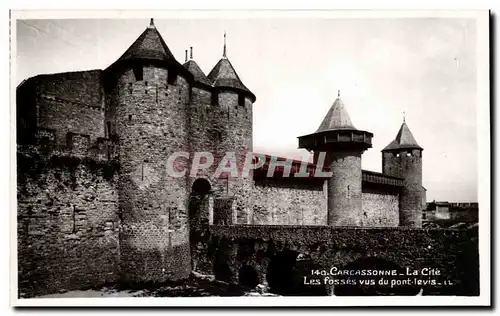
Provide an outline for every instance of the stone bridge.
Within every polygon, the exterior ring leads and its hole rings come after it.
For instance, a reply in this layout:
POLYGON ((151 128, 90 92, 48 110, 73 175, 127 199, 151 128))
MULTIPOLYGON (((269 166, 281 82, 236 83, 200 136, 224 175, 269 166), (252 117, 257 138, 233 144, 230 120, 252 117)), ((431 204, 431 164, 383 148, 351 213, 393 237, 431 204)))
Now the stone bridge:
POLYGON ((216 279, 249 287, 254 287, 259 284, 267 285, 272 292, 285 295, 417 295, 479 295, 479 275, 478 232, 477 228, 466 230, 397 228, 357 228, 318 226, 230 225, 208 225, 196 241, 192 240, 191 251, 194 271, 215 275, 216 279), (379 275, 393 271, 397 271, 395 275, 379 275))

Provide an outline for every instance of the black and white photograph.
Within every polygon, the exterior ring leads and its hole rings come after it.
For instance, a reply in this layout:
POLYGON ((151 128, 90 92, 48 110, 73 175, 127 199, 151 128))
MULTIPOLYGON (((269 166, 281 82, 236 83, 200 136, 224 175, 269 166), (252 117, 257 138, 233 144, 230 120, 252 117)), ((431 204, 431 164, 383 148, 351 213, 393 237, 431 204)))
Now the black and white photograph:
POLYGON ((485 10, 465 11, 256 11, 12 11, 11 16, 11 145, 12 192, 11 215, 11 296, 16 306, 190 306, 339 306, 490 305, 490 193, 489 12, 485 10))

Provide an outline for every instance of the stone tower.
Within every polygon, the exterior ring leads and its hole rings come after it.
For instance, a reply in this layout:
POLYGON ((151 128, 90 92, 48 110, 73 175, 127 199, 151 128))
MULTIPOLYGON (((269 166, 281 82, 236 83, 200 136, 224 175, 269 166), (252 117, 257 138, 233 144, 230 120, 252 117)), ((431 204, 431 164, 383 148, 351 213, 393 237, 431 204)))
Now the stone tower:
MULTIPOLYGON (((123 278, 132 281, 158 281, 173 280, 188 277, 191 270, 190 261, 187 210, 188 193, 186 177, 173 177, 171 173, 167 173, 167 159, 175 152, 186 152, 188 132, 186 110, 189 99, 193 75, 185 68, 177 62, 154 25, 152 18, 150 25, 118 60, 107 69, 106 88, 108 92, 106 124, 110 134, 117 142, 120 167, 119 186, 119 204, 122 223, 120 238, 123 278)), ((188 160, 177 159, 176 163, 180 170, 189 165, 188 160)))
POLYGON ((395 139, 387 146, 382 151, 382 166, 384 174, 400 177, 404 179, 404 185, 400 194, 399 209, 399 226, 422 227, 422 197, 423 193, 422 180, 422 154, 423 148, 418 145, 410 130, 405 122, 403 122, 395 139))
MULTIPOLYGON (((183 66, 193 75, 194 79, 193 85, 191 91, 191 97, 188 106, 188 120, 187 122, 189 131, 188 140, 189 151, 192 159, 199 152, 212 152, 214 147, 214 132, 212 128, 212 123, 215 118, 211 104, 212 98, 212 84, 208 79, 197 63, 193 58, 193 49, 191 46, 190 57, 188 60, 186 51, 186 61, 183 66)), ((209 166, 207 171, 202 168, 197 174, 193 174, 189 177, 190 187, 198 177, 209 178, 210 173, 214 172, 214 166, 209 166)))
POLYGON ((228 153, 233 153, 238 167, 238 175, 234 174, 224 173, 217 177, 216 181, 219 186, 219 192, 224 192, 227 197, 233 197, 238 216, 232 220, 241 223, 248 223, 250 215, 247 203, 243 203, 241 199, 246 196, 245 191, 250 189, 252 185, 252 177, 242 177, 241 173, 247 152, 252 152, 253 148, 252 123, 253 119, 253 104, 256 99, 255 95, 243 84, 235 69, 227 57, 226 46, 226 37, 224 33, 224 44, 222 57, 206 77, 213 84, 211 105, 214 117, 211 128, 214 132, 212 136, 215 140, 215 162, 217 166, 224 157, 229 158, 228 153))
POLYGON ((372 146, 373 133, 357 130, 353 125, 342 101, 339 96, 331 107, 320 126, 315 133, 299 137, 299 147, 314 151, 314 163, 321 163, 322 155, 324 155, 324 166, 328 166, 332 174, 328 181, 328 214, 327 221, 330 226, 361 226, 362 210, 362 179, 361 156, 364 151, 372 146))

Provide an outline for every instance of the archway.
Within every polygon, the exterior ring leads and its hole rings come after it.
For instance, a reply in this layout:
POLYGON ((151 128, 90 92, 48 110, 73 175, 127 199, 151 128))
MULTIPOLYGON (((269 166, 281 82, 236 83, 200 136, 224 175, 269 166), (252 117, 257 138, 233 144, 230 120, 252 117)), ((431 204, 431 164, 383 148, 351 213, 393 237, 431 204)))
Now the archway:
POLYGON ((309 284, 304 281, 304 277, 310 276, 311 269, 317 268, 313 261, 309 256, 290 250, 286 250, 275 253, 271 258, 268 267, 266 278, 270 288, 271 292, 286 296, 326 296, 326 287, 322 284, 309 284))
POLYGON ((408 277, 405 270, 397 264, 391 261, 376 257, 366 257, 351 262, 339 269, 345 272, 333 277, 339 280, 345 280, 350 279, 349 284, 338 284, 334 285, 334 295, 339 296, 415 296, 421 291, 421 287, 413 285, 412 282, 408 282, 408 277), (356 275, 344 275, 346 271, 359 274, 356 275))
POLYGON ((240 285, 244 287, 251 288, 255 288, 259 283, 259 278, 257 273, 255 269, 249 265, 245 265, 240 268, 238 276, 238 280, 240 285))
POLYGON ((210 210, 211 206, 210 200, 211 188, 210 182, 206 179, 202 178, 198 178, 193 183, 189 200, 189 222, 190 240, 191 252, 192 270, 203 273, 209 273, 211 270, 211 264, 208 257, 208 251, 209 231, 208 231, 211 212, 210 210))

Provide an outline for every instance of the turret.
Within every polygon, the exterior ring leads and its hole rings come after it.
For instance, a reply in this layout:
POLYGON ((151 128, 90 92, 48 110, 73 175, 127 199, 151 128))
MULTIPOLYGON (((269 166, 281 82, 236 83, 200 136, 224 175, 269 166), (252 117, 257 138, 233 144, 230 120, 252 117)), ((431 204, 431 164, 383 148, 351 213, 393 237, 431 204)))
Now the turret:
MULTIPOLYGON (((187 181, 185 177, 176 178, 167 173, 167 160, 175 152, 186 151, 188 130, 186 121, 186 106, 188 102, 193 76, 189 71, 176 61, 151 19, 150 25, 118 60, 106 70, 107 77, 106 88, 109 96, 106 113, 106 123, 109 131, 118 144, 120 168, 119 199, 122 224, 120 235, 122 270, 125 279, 132 281, 162 281, 179 279, 188 277, 191 270, 190 263, 188 221, 187 211, 188 199, 187 181)), ((188 163, 178 158, 178 164, 188 163)))
POLYGON ((399 206, 399 226, 422 227, 422 197, 423 193, 422 180, 422 154, 423 148, 418 145, 404 120, 395 139, 387 146, 382 151, 382 165, 384 174, 400 177, 404 179, 404 185, 400 193, 399 206))
POLYGON ((330 226, 361 226, 362 212, 362 179, 361 156, 364 151, 372 146, 372 140, 373 134, 365 131, 358 130, 354 127, 342 101, 339 93, 338 97, 333 104, 316 132, 312 134, 299 137, 299 148, 304 148, 310 151, 314 151, 314 163, 322 163, 318 160, 324 159, 324 166, 328 166, 332 174, 328 181, 327 191, 328 197, 328 214, 327 221, 330 226), (323 152, 324 158, 321 157, 323 152))
MULTIPOLYGON (((194 82, 191 91, 191 97, 187 108, 188 114, 188 139, 189 151, 192 158, 198 152, 214 152, 214 146, 212 136, 212 123, 215 119, 220 119, 214 116, 213 109, 211 105, 212 99, 212 84, 207 78, 205 74, 201 69, 198 64, 193 58, 193 47, 190 47, 189 59, 188 56, 188 50, 186 50, 186 60, 183 66, 194 76, 194 82)), ((211 166, 208 171, 203 170, 199 170, 197 176, 190 177, 190 182, 194 182, 197 177, 207 177, 209 173, 214 171, 215 167, 211 166)))
MULTIPOLYGON (((212 138, 217 139, 215 159, 217 165, 227 152, 235 152, 240 177, 236 178, 229 175, 223 175, 216 180, 220 184, 218 192, 223 192, 229 196, 247 196, 244 193, 244 187, 251 184, 251 177, 241 178, 241 172, 243 168, 244 161, 247 153, 252 151, 253 147, 252 136, 252 112, 253 104, 256 100, 255 96, 242 82, 235 69, 227 57, 226 44, 226 36, 224 33, 224 45, 222 57, 210 72, 207 77, 213 85, 211 106, 214 117, 212 128, 214 132, 212 138)), ((248 210, 237 213, 239 217, 238 223, 248 223, 248 210)))

